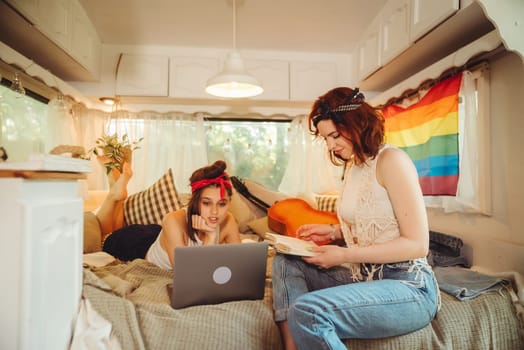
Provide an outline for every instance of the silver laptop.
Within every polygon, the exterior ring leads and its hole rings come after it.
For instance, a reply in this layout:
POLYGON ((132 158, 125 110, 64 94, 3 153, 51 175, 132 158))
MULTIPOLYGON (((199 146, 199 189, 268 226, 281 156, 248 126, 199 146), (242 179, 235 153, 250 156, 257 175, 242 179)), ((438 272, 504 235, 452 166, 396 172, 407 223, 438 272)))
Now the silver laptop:
POLYGON ((268 244, 264 242, 259 243, 227 244, 213 245, 209 246, 179 247, 175 248, 174 261, 174 274, 171 298, 172 307, 178 309, 191 306, 221 303, 231 301, 264 299, 268 244))

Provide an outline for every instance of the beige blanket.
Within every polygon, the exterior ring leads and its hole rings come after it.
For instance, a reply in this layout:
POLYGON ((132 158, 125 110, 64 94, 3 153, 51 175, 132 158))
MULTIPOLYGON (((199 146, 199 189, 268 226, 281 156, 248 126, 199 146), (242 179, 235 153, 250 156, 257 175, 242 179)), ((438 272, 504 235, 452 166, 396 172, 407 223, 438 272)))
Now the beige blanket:
POLYGON ((363 340, 355 339, 346 341, 347 349, 394 349, 398 350, 413 349, 421 350, 454 349, 478 349, 511 350, 524 349, 524 340, 522 336, 522 330, 516 315, 509 293, 505 291, 501 293, 496 292, 484 294, 469 301, 460 301, 447 293, 442 293, 442 306, 436 317, 431 324, 422 329, 406 335, 374 340, 363 340))
MULTIPOLYGON (((270 257, 268 264, 265 299, 258 301, 243 301, 175 310, 171 308, 167 285, 172 282, 172 272, 161 269, 143 260, 137 260, 124 264, 115 263, 101 268, 84 268, 84 278, 83 297, 89 300, 94 309, 112 324, 114 333, 124 349, 222 349, 277 350, 282 349, 278 329, 273 320, 271 301, 270 257)), ((420 330, 406 335, 374 340, 353 339, 344 341, 349 349, 495 349, 524 349, 522 330, 509 293, 505 291, 501 293, 488 293, 468 301, 460 301, 448 294, 442 292, 442 307, 431 324, 420 330)))

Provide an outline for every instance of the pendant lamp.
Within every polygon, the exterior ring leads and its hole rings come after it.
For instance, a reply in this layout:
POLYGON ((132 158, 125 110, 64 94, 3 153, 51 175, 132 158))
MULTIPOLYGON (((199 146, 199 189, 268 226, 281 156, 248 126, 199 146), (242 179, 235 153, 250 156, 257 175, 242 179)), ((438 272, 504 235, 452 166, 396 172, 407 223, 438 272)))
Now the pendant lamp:
POLYGON ((205 90, 207 93, 217 97, 228 98, 241 98, 252 97, 260 94, 264 91, 258 80, 247 72, 241 57, 236 48, 236 0, 233 0, 233 51, 227 55, 222 72, 221 72, 208 80, 205 90))

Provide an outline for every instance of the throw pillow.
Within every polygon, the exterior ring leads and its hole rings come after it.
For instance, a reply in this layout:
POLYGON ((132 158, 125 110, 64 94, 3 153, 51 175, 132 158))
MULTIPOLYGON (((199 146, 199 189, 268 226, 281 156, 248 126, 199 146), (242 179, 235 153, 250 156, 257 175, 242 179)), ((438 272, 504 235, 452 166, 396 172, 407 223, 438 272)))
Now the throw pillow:
MULTIPOLYGON (((236 219, 238 223, 240 232, 245 233, 252 229, 248 225, 248 223, 260 218, 266 217, 267 213, 251 202, 248 198, 244 197, 241 193, 234 189, 234 193, 230 207, 230 211, 236 219)), ((252 180, 245 179, 241 181, 250 193, 269 205, 271 205, 280 200, 288 198, 285 194, 273 191, 267 188, 263 185, 252 180)))
POLYGON ((336 212, 337 210, 338 200, 339 196, 337 195, 316 195, 317 206, 318 210, 326 211, 331 212, 336 212))
POLYGON ((140 224, 162 224, 163 217, 169 212, 180 209, 181 205, 179 199, 174 183, 173 174, 170 168, 168 172, 147 189, 132 195, 127 198, 124 203, 124 221, 125 225, 140 224))
POLYGON ((271 231, 268 225, 268 218, 269 217, 265 216, 248 222, 247 225, 252 231, 262 238, 266 238, 265 237, 266 232, 271 231))
POLYGON ((269 205, 271 205, 278 201, 288 198, 290 197, 280 192, 273 191, 269 189, 263 185, 259 183, 249 179, 245 179, 244 184, 252 194, 269 205))
POLYGON ((234 216, 238 224, 240 233, 245 233, 249 228, 247 225, 247 223, 258 218, 267 215, 264 211, 257 207, 246 198, 234 189, 233 190, 233 194, 230 205, 229 209, 230 213, 234 216))

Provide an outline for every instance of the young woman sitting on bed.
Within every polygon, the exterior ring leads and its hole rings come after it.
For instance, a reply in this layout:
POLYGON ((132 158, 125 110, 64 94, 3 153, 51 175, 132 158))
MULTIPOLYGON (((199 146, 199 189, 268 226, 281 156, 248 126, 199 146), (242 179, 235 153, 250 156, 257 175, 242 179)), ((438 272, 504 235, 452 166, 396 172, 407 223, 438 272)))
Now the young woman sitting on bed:
POLYGON ((241 243, 238 225, 232 214, 228 211, 232 194, 232 185, 228 176, 225 172, 226 164, 223 160, 218 160, 214 164, 195 170, 190 178, 192 194, 187 207, 179 210, 173 211, 165 215, 162 222, 162 226, 154 224, 146 225, 131 225, 124 227, 123 212, 123 203, 127 195, 127 184, 133 174, 129 164, 124 164, 122 173, 111 187, 108 195, 97 213, 103 236, 110 234, 104 242, 103 250, 123 260, 131 260, 135 258, 143 258, 165 269, 171 269, 174 261, 174 248, 178 246, 210 245, 224 243, 241 243))
POLYGON ((325 140, 332 162, 345 167, 344 182, 337 210, 340 225, 312 224, 299 227, 296 233, 304 239, 323 241, 329 238, 336 242, 345 242, 340 245, 325 245, 313 248, 315 256, 306 258, 278 254, 274 257, 272 275, 275 318, 280 328, 286 349, 347 349, 341 339, 354 338, 381 338, 409 333, 426 326, 435 316, 439 303, 439 292, 433 272, 426 259, 429 247, 429 232, 424 202, 415 166, 406 153, 384 143, 384 120, 382 115, 364 101, 364 95, 356 89, 336 88, 319 97, 313 105, 309 118, 311 132, 325 140))

